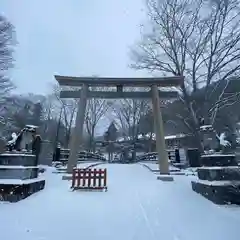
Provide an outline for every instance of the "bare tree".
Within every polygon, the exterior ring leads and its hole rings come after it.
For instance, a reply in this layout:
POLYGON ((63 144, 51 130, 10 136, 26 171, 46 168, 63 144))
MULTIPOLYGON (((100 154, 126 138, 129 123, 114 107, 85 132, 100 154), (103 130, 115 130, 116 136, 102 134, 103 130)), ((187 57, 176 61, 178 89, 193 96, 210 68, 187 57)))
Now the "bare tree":
POLYGON ((13 61, 14 61, 13 57, 13 53, 14 47, 16 43, 14 26, 7 20, 4 16, 0 15, 0 89, 1 97, 2 97, 14 87, 13 84, 9 78, 7 74, 8 70, 13 67, 13 61))
POLYGON ((43 135, 45 135, 49 130, 49 126, 52 119, 57 119, 58 115, 58 107, 56 103, 56 96, 53 94, 49 94, 51 95, 46 96, 45 100, 43 102, 43 113, 45 121, 44 122, 43 131, 43 135))
POLYGON ((60 89, 56 84, 54 87, 54 95, 57 101, 56 101, 54 109, 57 111, 64 123, 66 129, 65 138, 66 138, 65 141, 66 146, 70 145, 69 144, 71 132, 74 122, 74 118, 76 113, 77 107, 78 102, 77 99, 61 99, 59 95, 60 91, 60 89))
MULTIPOLYGON (((185 76, 185 81, 181 88, 182 92, 181 99, 186 107, 189 114, 188 118, 181 119, 188 126, 198 139, 199 118, 203 117, 210 122, 215 119, 215 114, 211 114, 209 110, 212 108, 210 99, 212 93, 210 89, 211 84, 216 81, 223 81, 238 74, 240 69, 239 61, 240 59, 240 29, 239 0, 233 0, 205 1, 201 0, 147 0, 147 10, 149 18, 149 23, 143 33, 142 39, 136 48, 132 50, 133 67, 137 69, 146 69, 153 72, 160 72, 166 75, 178 75, 185 76), (205 87, 205 96, 201 105, 196 105, 191 95, 203 87, 205 87)), ((179 118, 184 117, 179 114, 179 118)))
POLYGON ((133 99, 125 99, 124 100, 120 100, 120 101, 115 103, 114 108, 114 112, 119 123, 120 127, 125 135, 129 136, 132 139, 136 139, 139 134, 139 122, 141 118, 142 117, 149 111, 150 107, 149 101, 147 100, 133 99))
MULTIPOLYGON (((85 119, 85 123, 89 139, 89 147, 92 151, 96 151, 95 150, 94 138, 97 125, 102 118, 104 117, 107 112, 109 108, 112 104, 112 102, 105 99, 100 99, 94 98, 88 100, 87 105, 85 119)), ((93 87, 89 90, 100 91, 104 89, 97 87, 93 88, 93 87)))
POLYGON ((7 94, 11 90, 15 87, 14 86, 8 74, 8 70, 13 67, 13 63, 14 61, 13 57, 14 47, 16 44, 15 31, 14 27, 4 16, 0 15, 0 105, 1 119, 0 124, 1 132, 5 132, 5 130, 9 129, 9 125, 12 125, 9 120, 5 113, 6 110, 9 111, 11 110, 11 106, 8 106, 8 102, 6 98, 7 94))

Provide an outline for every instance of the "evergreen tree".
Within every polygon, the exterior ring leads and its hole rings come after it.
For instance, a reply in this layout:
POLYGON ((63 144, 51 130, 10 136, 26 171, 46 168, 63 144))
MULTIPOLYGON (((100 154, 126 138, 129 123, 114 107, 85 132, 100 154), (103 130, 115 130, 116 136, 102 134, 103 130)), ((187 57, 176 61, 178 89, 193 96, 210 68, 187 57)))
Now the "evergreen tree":
POLYGON ((107 147, 107 151, 109 155, 108 159, 110 160, 108 161, 112 161, 113 159, 114 144, 113 141, 114 141, 116 141, 117 137, 118 130, 117 129, 113 121, 109 126, 107 131, 105 132, 104 137, 105 141, 111 141, 113 142, 110 142, 107 147))
POLYGON ((109 126, 107 131, 105 132, 104 137, 106 141, 115 141, 117 139, 118 131, 116 127, 114 122, 112 122, 109 126))

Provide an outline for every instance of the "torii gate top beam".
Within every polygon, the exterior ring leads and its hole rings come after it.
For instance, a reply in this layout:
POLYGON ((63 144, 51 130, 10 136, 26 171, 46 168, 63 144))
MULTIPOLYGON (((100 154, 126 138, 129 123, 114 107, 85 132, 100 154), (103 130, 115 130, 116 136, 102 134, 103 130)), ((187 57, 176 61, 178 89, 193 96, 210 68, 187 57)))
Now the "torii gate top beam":
POLYGON ((60 86, 67 86, 74 87, 81 86, 85 84, 89 86, 116 86, 118 85, 134 87, 143 87, 155 85, 162 87, 180 86, 183 82, 184 80, 184 76, 162 77, 140 78, 122 78, 100 77, 77 77, 63 76, 55 75, 55 78, 58 82, 60 86))

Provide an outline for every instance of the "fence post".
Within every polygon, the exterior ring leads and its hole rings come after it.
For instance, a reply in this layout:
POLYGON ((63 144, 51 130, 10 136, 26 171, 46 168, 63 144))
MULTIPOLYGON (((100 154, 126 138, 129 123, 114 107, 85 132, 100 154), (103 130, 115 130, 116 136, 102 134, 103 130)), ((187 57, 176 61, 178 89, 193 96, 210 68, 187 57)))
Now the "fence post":
POLYGON ((77 187, 81 186, 80 185, 81 175, 81 169, 77 169, 77 187))
POLYGON ((93 173, 93 186, 96 186, 97 170, 98 169, 94 168, 93 173))
POLYGON ((86 173, 85 168, 82 172, 82 186, 84 187, 86 184, 86 173))
POLYGON ((76 174, 75 176, 76 172, 76 169, 73 169, 73 171, 72 175, 73 173, 72 178, 72 188, 74 188, 75 184, 75 180, 76 174))
POLYGON ((88 169, 84 171, 86 171, 86 174, 88 174, 88 188, 90 188, 91 184, 91 168, 88 169))
POLYGON ((104 172, 104 184, 103 182, 104 185, 102 186, 106 187, 107 185, 107 169, 105 167, 104 172))

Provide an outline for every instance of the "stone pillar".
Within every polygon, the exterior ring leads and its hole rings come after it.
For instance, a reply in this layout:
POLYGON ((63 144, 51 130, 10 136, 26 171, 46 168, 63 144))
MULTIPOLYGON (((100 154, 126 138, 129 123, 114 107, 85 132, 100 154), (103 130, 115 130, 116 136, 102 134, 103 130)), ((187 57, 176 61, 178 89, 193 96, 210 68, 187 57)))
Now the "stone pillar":
POLYGON ((159 93, 157 85, 153 85, 151 88, 152 93, 152 97, 153 115, 155 128, 156 142, 156 147, 158 155, 159 162, 159 166, 160 174, 169 174, 169 170, 168 155, 166 150, 163 125, 161 110, 160 107, 160 102, 159 93))
POLYGON ((71 135, 70 144, 70 151, 68 161, 67 171, 68 173, 72 173, 73 168, 76 166, 78 157, 78 154, 80 150, 80 145, 83 138, 83 128, 84 124, 86 107, 87 101, 88 87, 87 85, 83 85, 81 91, 81 96, 78 102, 77 114, 76 116, 75 127, 71 135))

